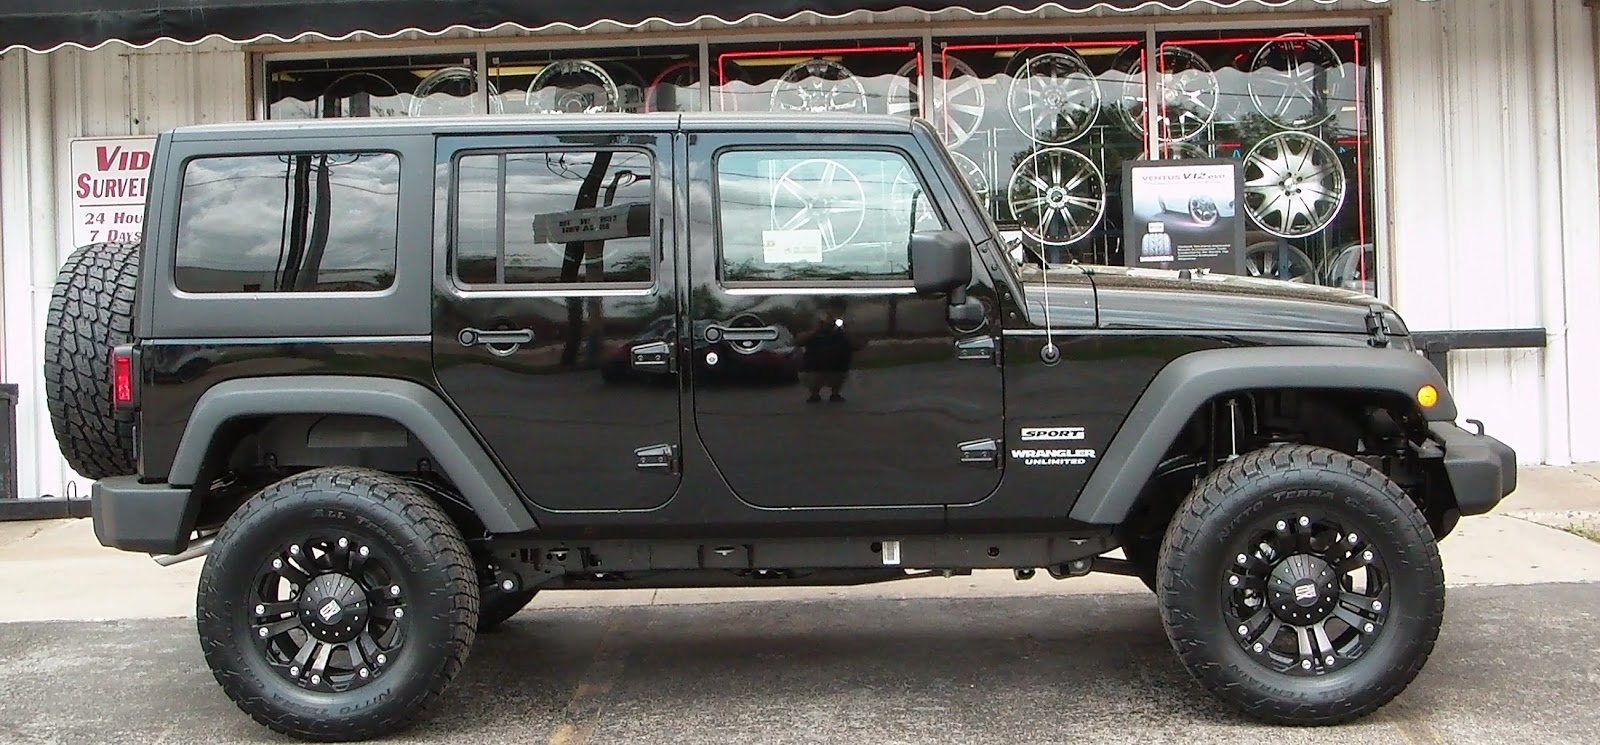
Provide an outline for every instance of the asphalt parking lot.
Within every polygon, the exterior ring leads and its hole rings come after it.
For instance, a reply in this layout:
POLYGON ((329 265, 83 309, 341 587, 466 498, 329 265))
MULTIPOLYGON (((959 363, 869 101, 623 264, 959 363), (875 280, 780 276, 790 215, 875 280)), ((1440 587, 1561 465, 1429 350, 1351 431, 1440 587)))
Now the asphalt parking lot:
MULTIPOLYGON (((1453 588, 1442 638, 1427 669, 1399 701, 1364 722, 1329 730, 1268 729, 1239 720, 1191 683, 1164 640, 1152 597, 1142 594, 961 598, 863 598, 596 607, 532 607, 494 634, 482 636, 462 675, 426 723, 392 742, 511 743, 1187 743, 1593 743, 1600 731, 1600 586, 1595 583, 1453 588)), ((187 619, 0 623, 0 739, 19 743, 285 743, 238 712, 209 678, 187 619)))

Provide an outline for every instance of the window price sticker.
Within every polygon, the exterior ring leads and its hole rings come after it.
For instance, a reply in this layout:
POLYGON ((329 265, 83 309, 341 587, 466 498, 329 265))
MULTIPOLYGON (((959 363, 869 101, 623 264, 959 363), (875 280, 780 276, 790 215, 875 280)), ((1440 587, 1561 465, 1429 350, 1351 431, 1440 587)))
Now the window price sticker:
POLYGON ((763 260, 765 264, 819 263, 823 261, 823 238, 820 230, 763 230, 763 260))

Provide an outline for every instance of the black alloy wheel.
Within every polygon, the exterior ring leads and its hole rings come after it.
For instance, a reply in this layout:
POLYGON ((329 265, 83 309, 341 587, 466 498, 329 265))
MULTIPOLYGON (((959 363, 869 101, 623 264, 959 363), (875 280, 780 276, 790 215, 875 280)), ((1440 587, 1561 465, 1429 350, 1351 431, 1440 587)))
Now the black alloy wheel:
POLYGON ((1191 490, 1168 529, 1157 572, 1157 591, 1164 627, 1185 668, 1214 696, 1251 717, 1268 723, 1303 726, 1328 725, 1354 720, 1376 711, 1404 690, 1424 666, 1441 628, 1445 592, 1442 566, 1433 533, 1412 499, 1385 475, 1358 459, 1329 449, 1299 445, 1271 447, 1248 453, 1214 471, 1191 490))
POLYGON ((476 571, 460 532, 438 505, 410 482, 382 473, 358 468, 323 468, 296 475, 262 490, 230 517, 220 532, 201 574, 196 622, 206 660, 227 695, 256 721, 278 732, 302 739, 324 741, 367 739, 400 731, 418 718, 460 670, 474 639, 479 601, 476 571))

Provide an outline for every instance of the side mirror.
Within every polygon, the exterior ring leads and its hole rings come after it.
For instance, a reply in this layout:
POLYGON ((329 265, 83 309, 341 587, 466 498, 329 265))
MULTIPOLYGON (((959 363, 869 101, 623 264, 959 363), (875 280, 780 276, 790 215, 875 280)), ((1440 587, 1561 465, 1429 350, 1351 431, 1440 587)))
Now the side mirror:
POLYGON ((948 293, 951 305, 962 305, 966 299, 966 289, 972 278, 972 244, 963 234, 952 231, 929 231, 913 233, 910 238, 911 273, 915 291, 919 294, 933 294, 948 293))

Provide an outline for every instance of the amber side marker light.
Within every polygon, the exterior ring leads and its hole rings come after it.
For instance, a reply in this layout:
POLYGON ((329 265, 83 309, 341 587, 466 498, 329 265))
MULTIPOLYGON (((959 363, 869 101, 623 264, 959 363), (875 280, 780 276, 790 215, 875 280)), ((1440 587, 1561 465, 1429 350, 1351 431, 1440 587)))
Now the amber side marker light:
POLYGON ((1439 394, 1436 388, 1431 385, 1425 385, 1420 388, 1416 394, 1416 398, 1419 404, 1425 408, 1433 408, 1438 402, 1439 398, 1439 394))

